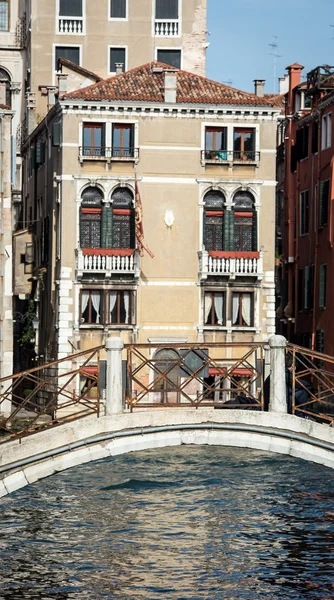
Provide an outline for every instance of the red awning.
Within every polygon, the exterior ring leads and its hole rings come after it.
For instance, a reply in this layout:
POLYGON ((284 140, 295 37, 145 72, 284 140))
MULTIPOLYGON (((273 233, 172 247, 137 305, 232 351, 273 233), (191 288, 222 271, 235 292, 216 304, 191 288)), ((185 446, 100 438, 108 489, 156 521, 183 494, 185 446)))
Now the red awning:
POLYGON ((81 374, 84 375, 88 376, 90 375, 97 376, 98 372, 98 367, 96 366, 85 366, 80 369, 81 370, 81 374))

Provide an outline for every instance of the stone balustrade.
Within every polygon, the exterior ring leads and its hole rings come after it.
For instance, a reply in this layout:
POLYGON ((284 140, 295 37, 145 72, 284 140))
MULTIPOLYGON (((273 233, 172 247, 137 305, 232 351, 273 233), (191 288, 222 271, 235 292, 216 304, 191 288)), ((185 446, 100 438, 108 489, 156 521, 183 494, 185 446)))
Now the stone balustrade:
POLYGON ((228 252, 212 253, 205 251, 199 252, 200 274, 200 279, 205 279, 209 276, 227 276, 231 277, 240 276, 250 276, 258 278, 262 278, 263 274, 263 258, 262 253, 243 253, 239 252, 233 253, 228 252), (235 257, 231 255, 235 253, 235 257))
POLYGON ((134 251, 124 254, 121 250, 118 254, 116 250, 107 251, 101 248, 101 252, 97 251, 83 250, 77 250, 77 274, 80 279, 83 275, 96 274, 100 274, 106 277, 116 274, 132 275, 135 277, 139 277, 140 271, 138 253, 134 251))
POLYGON ((80 35, 84 33, 84 22, 83 17, 69 17, 59 17, 58 26, 58 34, 80 35))
POLYGON ((180 29, 178 20, 159 20, 155 19, 155 36, 160 37, 176 37, 180 35, 180 29))

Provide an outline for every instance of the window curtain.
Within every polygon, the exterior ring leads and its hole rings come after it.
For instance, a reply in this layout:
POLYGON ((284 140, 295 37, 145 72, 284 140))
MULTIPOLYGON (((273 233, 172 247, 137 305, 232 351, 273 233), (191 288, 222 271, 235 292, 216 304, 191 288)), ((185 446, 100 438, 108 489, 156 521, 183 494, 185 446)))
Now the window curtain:
POLYGON ((125 324, 129 324, 130 322, 130 292, 128 291, 124 291, 126 292, 123 292, 124 303, 125 315, 125 324))
POLYGON ((205 316, 205 323, 207 323, 212 307, 212 298, 211 294, 205 294, 204 306, 205 316))
POLYGON ((91 297, 93 306, 97 314, 96 319, 96 323, 99 324, 100 322, 100 311, 101 299, 101 295, 99 291, 94 291, 92 292, 91 293, 91 297))
POLYGON ((237 322, 239 310, 240 300, 240 294, 238 293, 234 293, 232 297, 232 325, 235 325, 237 322))
POLYGON ((81 315, 83 315, 88 305, 89 297, 89 291, 83 291, 81 297, 81 315))
POLYGON ((251 326, 251 294, 243 294, 242 297, 242 315, 243 319, 247 326, 251 326))
POLYGON ((223 294, 217 293, 214 296, 214 301, 215 311, 217 318, 218 325, 223 325, 223 294))
POLYGON ((115 307, 117 299, 117 292, 115 291, 111 291, 109 294, 109 304, 110 318, 110 322, 112 322, 112 313, 115 307))

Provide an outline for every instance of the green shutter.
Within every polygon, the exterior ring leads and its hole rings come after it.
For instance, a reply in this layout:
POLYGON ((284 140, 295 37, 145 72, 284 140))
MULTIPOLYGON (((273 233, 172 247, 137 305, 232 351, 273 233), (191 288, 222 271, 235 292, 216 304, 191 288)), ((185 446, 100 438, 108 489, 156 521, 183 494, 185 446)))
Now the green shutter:
POLYGON ((102 217, 101 234, 102 232, 101 240, 101 244, 102 248, 112 248, 112 232, 113 210, 111 206, 104 205, 102 209, 102 217))
POLYGON ((226 210, 224 213, 224 220, 223 224, 224 230, 224 244, 223 246, 225 251, 234 251, 234 214, 233 210, 226 210))
POLYGON ((326 271, 327 265, 320 265, 319 276, 319 307, 321 308, 325 308, 326 306, 326 271))
POLYGON ((319 219, 319 225, 322 226, 328 223, 328 211, 329 189, 329 180, 325 180, 320 183, 320 196, 319 219))
POLYGON ((61 145, 61 126, 60 122, 56 122, 58 123, 54 123, 52 127, 52 146, 56 147, 61 145))
POLYGON ((252 221, 252 249, 253 251, 257 251, 258 247, 257 234, 257 213, 254 209, 252 221))

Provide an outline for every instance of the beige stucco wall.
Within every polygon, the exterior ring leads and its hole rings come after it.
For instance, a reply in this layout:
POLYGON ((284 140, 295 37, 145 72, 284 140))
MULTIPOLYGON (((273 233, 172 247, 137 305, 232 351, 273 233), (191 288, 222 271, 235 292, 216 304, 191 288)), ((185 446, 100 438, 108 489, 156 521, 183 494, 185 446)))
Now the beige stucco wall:
MULTIPOLYGON (((61 201, 61 252, 60 269, 55 276, 60 286, 55 290, 55 303, 59 302, 58 329, 59 352, 61 357, 73 351, 73 346, 84 349, 103 344, 108 334, 121 335, 126 343, 134 341, 145 343, 150 340, 165 339, 214 342, 231 341, 251 342, 264 340, 275 331, 274 264, 275 174, 275 116, 249 117, 247 121, 233 116, 181 115, 176 116, 116 113, 106 117, 104 111, 73 111, 66 109, 63 129, 61 201), (89 120, 105 122, 107 131, 115 121, 133 122, 136 128, 135 146, 140 150, 136 171, 143 205, 145 240, 154 254, 154 260, 146 254, 140 260, 141 275, 139 282, 132 281, 130 287, 136 290, 136 326, 124 328, 80 325, 79 298, 81 287, 111 289, 119 280, 98 282, 92 278, 89 284, 77 279, 76 250, 79 246, 78 220, 81 193, 85 186, 93 184, 103 189, 106 200, 110 198, 113 189, 120 183, 134 189, 135 177, 135 162, 79 160, 78 148, 81 143, 81 123, 89 120), (247 279, 237 277, 224 284, 211 280, 201 284, 198 254, 202 249, 202 235, 203 195, 212 188, 222 190, 229 203, 237 189, 248 189, 254 194, 258 216, 258 248, 263 254, 263 277, 247 279), (248 125, 250 121, 257 129, 261 159, 258 165, 222 165, 201 164, 205 125, 214 123, 218 126, 232 126, 248 125), (203 327, 203 290, 231 290, 231 285, 235 291, 252 291, 255 299, 255 326, 248 330, 238 330, 227 323, 226 327, 211 329, 203 327), (165 224, 165 211, 172 211, 175 220, 171 228, 165 224)), ((43 167, 38 174, 39 186, 44 185, 43 167)), ((229 312, 231 308, 230 291, 227 300, 229 312)))

